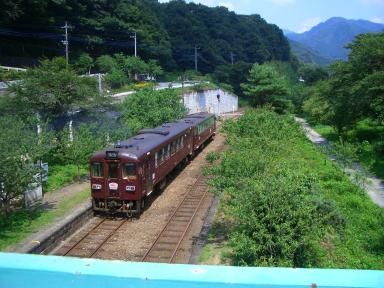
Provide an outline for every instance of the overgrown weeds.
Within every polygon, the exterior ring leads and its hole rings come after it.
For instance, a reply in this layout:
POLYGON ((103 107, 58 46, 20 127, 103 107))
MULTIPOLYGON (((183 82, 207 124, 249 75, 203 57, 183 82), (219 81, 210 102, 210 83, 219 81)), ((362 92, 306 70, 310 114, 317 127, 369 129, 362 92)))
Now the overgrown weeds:
POLYGON ((232 263, 236 265, 306 267, 327 267, 384 269, 384 256, 379 244, 384 235, 382 228, 384 221, 384 212, 373 203, 361 189, 352 183, 340 169, 330 161, 307 140, 298 126, 290 116, 280 116, 267 109, 249 110, 239 121, 227 121, 224 126, 230 148, 221 155, 221 163, 212 167, 209 172, 215 176, 210 182, 214 187, 215 193, 221 196, 221 210, 225 216, 221 221, 235 223, 229 227, 227 246, 232 263))

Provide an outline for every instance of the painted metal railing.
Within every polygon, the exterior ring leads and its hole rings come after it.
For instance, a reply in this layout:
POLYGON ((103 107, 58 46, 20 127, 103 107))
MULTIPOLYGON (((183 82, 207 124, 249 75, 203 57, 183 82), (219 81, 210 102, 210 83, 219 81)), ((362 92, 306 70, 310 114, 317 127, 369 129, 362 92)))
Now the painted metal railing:
POLYGON ((211 287, 220 288, 229 287, 233 288, 242 287, 272 287, 277 288, 288 287, 292 288, 307 287, 355 287, 375 288, 384 287, 384 271, 366 270, 320 269, 267 268, 218 266, 208 266, 148 263, 140 263, 63 257, 22 254, 0 253, 0 287, 34 287, 45 288, 76 287, 81 288, 86 287, 97 288, 101 287, 116 288, 164 287, 203 288, 211 287))

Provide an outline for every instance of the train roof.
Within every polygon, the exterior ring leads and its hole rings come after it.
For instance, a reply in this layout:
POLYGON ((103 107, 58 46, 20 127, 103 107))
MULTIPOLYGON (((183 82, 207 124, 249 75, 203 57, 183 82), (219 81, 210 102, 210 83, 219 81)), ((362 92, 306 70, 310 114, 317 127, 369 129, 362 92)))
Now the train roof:
POLYGON ((152 129, 143 129, 136 135, 118 143, 113 146, 94 154, 93 157, 105 157, 107 151, 118 151, 120 157, 124 156, 129 158, 138 159, 145 155, 163 143, 183 133, 207 119, 214 116, 214 114, 205 112, 201 112, 199 113, 191 114, 177 121, 163 124, 152 129))

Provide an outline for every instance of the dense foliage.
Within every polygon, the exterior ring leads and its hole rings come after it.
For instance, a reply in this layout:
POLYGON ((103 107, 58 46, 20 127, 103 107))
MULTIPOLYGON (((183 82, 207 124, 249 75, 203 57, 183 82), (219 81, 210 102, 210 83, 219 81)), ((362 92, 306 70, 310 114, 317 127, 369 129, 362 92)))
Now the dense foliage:
POLYGON ((20 75, 20 81, 10 85, 10 92, 15 95, 11 97, 11 101, 15 102, 13 106, 17 108, 19 116, 21 113, 32 114, 37 113, 44 118, 47 118, 64 114, 71 110, 95 100, 98 95, 96 81, 88 77, 80 77, 72 70, 66 67, 65 58, 59 57, 52 60, 45 60, 41 61, 41 65, 33 69, 29 69, 20 75))
POLYGON ((17 200, 21 196, 23 196, 25 191, 32 189, 34 185, 39 183, 39 179, 35 177, 40 171, 35 165, 37 160, 39 160, 41 146, 38 138, 30 127, 15 117, 9 117, 1 116, 0 119, 0 201, 0 212, 8 212, 11 204, 13 200, 17 200))
POLYGON ((359 121, 368 117, 383 125, 384 111, 383 107, 384 99, 384 33, 376 34, 362 34, 356 37, 355 41, 347 46, 351 50, 347 62, 339 61, 330 66, 330 78, 321 82, 317 83, 315 87, 310 90, 310 97, 304 104, 304 110, 308 116, 312 118, 334 126, 339 134, 352 127, 359 121))
POLYGON ((160 91, 148 90, 143 90, 136 93, 131 96, 126 98, 123 104, 123 120, 134 133, 143 128, 149 128, 157 126, 163 123, 170 122, 180 118, 186 115, 187 111, 183 104, 178 92, 172 89, 165 89, 160 91))
MULTIPOLYGON (((156 59, 165 69, 189 69, 194 67, 194 50, 196 44, 199 48, 198 67, 201 72, 213 72, 218 65, 231 63, 231 53, 234 53, 235 61, 243 61, 249 63, 277 60, 288 61, 290 57, 289 45, 281 30, 277 26, 269 24, 258 15, 245 16, 236 14, 223 7, 213 8, 179 0, 166 3, 159 3, 155 0, 136 1, 132 0, 102 1, 97 0, 65 1, 53 1, 41 0, 35 1, 19 0, 2 2, 0 7, 1 13, 0 24, 3 28, 0 38, 1 60, 14 65, 21 65, 44 55, 49 57, 63 55, 64 49, 61 43, 63 31, 62 27, 67 20, 70 24, 70 58, 77 58, 76 54, 87 52, 93 58, 106 54, 123 53, 127 55, 134 55, 133 31, 137 32, 138 54, 143 60, 156 59)), ((83 57, 82 62, 89 62, 83 57)), ((84 70, 90 67, 85 64, 84 70)))
POLYGON ((278 102, 286 98, 287 98, 288 90, 285 84, 285 79, 279 75, 274 66, 266 64, 260 65, 255 63, 250 71, 250 74, 247 83, 241 84, 245 95, 249 97, 252 105, 256 107, 257 106, 262 106, 268 103, 274 103, 278 105, 277 101, 278 102))
POLYGON ((224 212, 223 219, 219 220, 225 228, 225 236, 231 249, 228 255, 235 265, 268 266, 368 268, 383 269, 382 240, 384 236, 381 226, 384 220, 384 212, 373 203, 364 192, 352 184, 334 164, 326 159, 305 137, 302 131, 290 116, 280 116, 267 109, 249 110, 240 120, 227 122, 224 129, 228 135, 229 149, 221 155, 220 162, 209 171, 215 176, 211 183, 216 194, 221 195, 221 208, 224 212))

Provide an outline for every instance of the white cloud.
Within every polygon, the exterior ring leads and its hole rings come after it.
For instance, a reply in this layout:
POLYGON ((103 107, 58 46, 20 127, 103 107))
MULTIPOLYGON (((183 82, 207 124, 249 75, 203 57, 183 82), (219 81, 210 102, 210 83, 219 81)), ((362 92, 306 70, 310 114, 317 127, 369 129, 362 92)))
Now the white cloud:
POLYGON ((295 4, 296 0, 269 0, 272 2, 276 5, 281 6, 286 6, 288 5, 295 4))
POLYGON ((319 17, 314 17, 306 19, 300 23, 300 27, 297 32, 300 33, 301 33, 305 32, 309 30, 313 27, 320 23, 323 20, 319 17))
POLYGON ((370 20, 370 21, 375 23, 384 24, 384 20, 383 19, 379 17, 376 17, 370 20))
POLYGON ((234 9, 234 4, 230 2, 219 2, 218 5, 221 6, 228 8, 228 10, 229 10, 233 11, 234 9))

